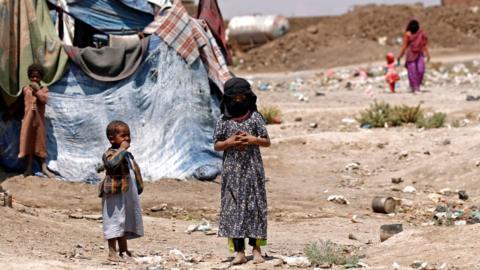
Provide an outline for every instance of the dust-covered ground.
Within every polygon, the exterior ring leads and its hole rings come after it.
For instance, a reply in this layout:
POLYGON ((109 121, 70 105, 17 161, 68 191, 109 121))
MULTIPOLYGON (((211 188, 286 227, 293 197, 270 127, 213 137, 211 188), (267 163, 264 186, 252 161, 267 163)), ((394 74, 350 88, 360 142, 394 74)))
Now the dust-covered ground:
POLYGON ((480 52, 480 11, 478 7, 451 6, 447 7, 438 6, 424 7, 420 5, 368 5, 356 7, 349 12, 340 16, 334 16, 310 18, 299 18, 291 19, 291 30, 284 36, 264 45, 244 53, 236 52, 236 60, 235 72, 260 72, 308 70, 314 68, 325 68, 372 61, 384 61, 387 52, 392 52, 398 55, 400 50, 403 34, 409 21, 413 18, 418 19, 429 38, 429 46, 437 52, 447 55, 470 51, 476 53, 480 52))
MULTIPOLYGON (((255 266, 251 263, 231 269, 255 269, 296 268, 282 263, 281 258, 291 256, 304 256, 304 248, 308 243, 330 240, 357 254, 369 269, 393 269, 394 262, 408 270, 414 261, 428 262, 429 269, 480 269, 480 260, 474 251, 480 247, 477 241, 480 225, 433 225, 434 208, 440 203, 459 210, 470 209, 480 201, 480 190, 478 186, 480 138, 480 101, 466 101, 466 95, 480 96, 478 82, 451 80, 440 83, 430 78, 422 94, 410 94, 403 80, 398 93, 391 94, 383 90, 381 81, 372 79, 346 87, 349 79, 324 79, 346 71, 339 69, 325 73, 320 71, 300 74, 280 73, 248 76, 254 83, 261 107, 276 106, 282 111, 282 125, 268 125, 273 146, 262 150, 266 170, 269 207, 269 245, 264 250, 270 258, 266 263, 255 266), (419 129, 413 125, 393 128, 369 129, 360 128, 354 118, 372 103, 373 99, 386 101, 392 104, 421 105, 428 112, 444 112, 448 115, 445 127, 431 130, 419 129), (388 215, 371 212, 371 200, 378 195, 403 199, 395 214, 388 215), (380 243, 380 225, 402 223, 404 231, 380 243), (342 195, 350 202, 346 205, 327 201, 329 195, 342 195), (454 190, 466 190, 469 196, 467 201, 460 201, 454 190), (403 193, 405 186, 414 186, 416 193, 403 193), (403 178, 403 183, 393 184, 391 178, 403 178), (439 194, 443 188, 449 188, 452 194, 439 194)), ((99 199, 94 185, 11 175, 1 173, 2 186, 14 196, 14 209, 0 207, 0 269, 229 269, 229 254, 225 239, 215 236, 220 198, 220 179, 211 182, 164 180, 147 184, 141 198, 144 215, 145 237, 129 242, 131 249, 140 257, 139 261, 116 265, 106 264, 107 246, 102 236, 99 199), (201 223, 203 219, 211 222, 212 231, 185 233, 189 226, 201 223)))

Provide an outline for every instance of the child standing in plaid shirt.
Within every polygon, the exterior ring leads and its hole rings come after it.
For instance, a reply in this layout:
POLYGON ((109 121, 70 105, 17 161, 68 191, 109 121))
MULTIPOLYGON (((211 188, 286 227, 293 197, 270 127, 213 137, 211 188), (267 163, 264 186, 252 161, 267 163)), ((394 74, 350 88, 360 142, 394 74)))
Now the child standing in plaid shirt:
POLYGON ((140 204, 139 197, 143 190, 143 183, 139 167, 134 160, 132 154, 127 151, 130 146, 131 140, 129 126, 125 123, 121 121, 113 121, 107 126, 106 133, 111 146, 103 155, 103 161, 106 171, 106 176, 100 186, 100 196, 102 200, 103 232, 105 239, 107 239, 109 248, 108 260, 116 262, 124 261, 125 256, 132 257, 132 253, 128 250, 127 243, 127 239, 132 239, 140 237, 144 235, 143 222, 140 204), (117 254, 116 243, 118 242, 118 256, 117 254))

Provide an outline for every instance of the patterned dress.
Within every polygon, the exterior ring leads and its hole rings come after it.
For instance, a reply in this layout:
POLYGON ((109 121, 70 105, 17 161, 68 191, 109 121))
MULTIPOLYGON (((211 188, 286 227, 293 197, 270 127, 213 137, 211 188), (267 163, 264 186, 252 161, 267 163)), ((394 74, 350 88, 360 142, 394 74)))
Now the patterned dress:
MULTIPOLYGON (((219 227, 219 236, 233 238, 244 238, 267 239, 267 202, 265 186, 265 175, 260 150, 258 145, 249 145, 243 150, 239 150, 231 148, 224 151, 221 193, 221 205, 219 227)), ((214 142, 223 141, 227 139, 238 131, 242 131, 258 137, 268 138, 268 135, 263 118, 258 112, 253 112, 250 117, 242 122, 238 122, 221 118, 217 122, 214 133, 214 142)))

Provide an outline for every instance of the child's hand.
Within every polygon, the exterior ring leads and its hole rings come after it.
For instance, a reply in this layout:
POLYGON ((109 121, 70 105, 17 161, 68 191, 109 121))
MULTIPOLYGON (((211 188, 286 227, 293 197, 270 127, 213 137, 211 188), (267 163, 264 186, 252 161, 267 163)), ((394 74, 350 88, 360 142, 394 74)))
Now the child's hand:
POLYGON ((236 147, 240 145, 241 145, 241 136, 239 132, 237 132, 237 133, 228 138, 225 142, 226 143, 228 148, 232 147, 236 147))
POLYGON ((240 145, 244 146, 249 145, 253 145, 257 144, 258 140, 258 138, 249 134, 246 134, 246 133, 242 135, 241 140, 242 144, 240 145))
POLYGON ((121 149, 126 150, 130 147, 130 143, 127 141, 123 141, 120 146, 121 149))

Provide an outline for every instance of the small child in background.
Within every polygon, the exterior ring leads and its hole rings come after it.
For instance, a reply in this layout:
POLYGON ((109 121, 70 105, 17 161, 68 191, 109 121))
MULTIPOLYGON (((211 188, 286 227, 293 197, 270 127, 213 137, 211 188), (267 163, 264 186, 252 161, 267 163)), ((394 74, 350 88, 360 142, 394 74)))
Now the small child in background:
POLYGON ((387 66, 385 68, 386 73, 385 76, 386 82, 388 83, 391 93, 395 93, 395 88, 396 82, 400 80, 400 78, 397 72, 396 73, 396 68, 395 57, 393 53, 388 53, 386 57, 387 62, 387 66))
POLYGON ((24 116, 22 120, 18 158, 27 158, 27 167, 25 173, 25 177, 33 174, 32 168, 34 158, 38 159, 41 166, 42 173, 50 178, 54 177, 47 167, 46 161, 47 155, 47 136, 45 118, 45 112, 48 99, 48 87, 40 85, 44 74, 43 68, 39 63, 34 63, 28 67, 27 73, 30 83, 23 88, 24 106, 24 116))
POLYGON ((143 190, 143 182, 140 170, 131 153, 126 150, 130 147, 131 140, 129 126, 125 123, 121 121, 113 121, 107 125, 106 134, 111 146, 104 154, 102 159, 106 170, 106 176, 100 186, 99 195, 102 199, 103 233, 108 242, 109 249, 108 260, 115 262, 124 262, 125 256, 132 257, 132 253, 128 250, 127 239, 132 239, 142 237, 144 233, 142 214, 140 205, 139 196, 143 190), (117 254, 116 243, 118 242, 118 256, 117 254))

